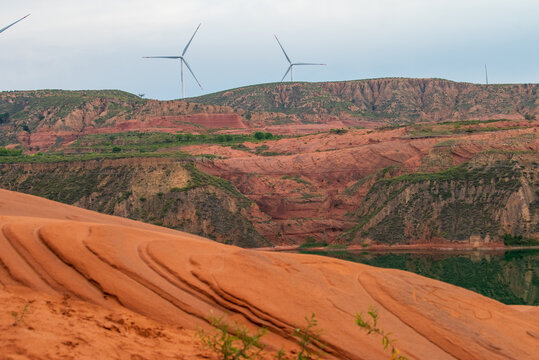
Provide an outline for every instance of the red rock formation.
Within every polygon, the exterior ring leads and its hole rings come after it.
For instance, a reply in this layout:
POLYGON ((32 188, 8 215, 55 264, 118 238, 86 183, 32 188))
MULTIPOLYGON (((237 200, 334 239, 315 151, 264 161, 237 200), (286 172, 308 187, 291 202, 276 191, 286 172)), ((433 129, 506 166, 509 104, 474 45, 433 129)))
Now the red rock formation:
MULTIPOLYGON (((398 347, 409 359, 534 359, 539 339, 539 323, 535 313, 530 311, 522 312, 467 290, 402 271, 377 268, 323 257, 247 250, 215 243, 196 236, 79 209, 26 195, 0 190, 0 300, 5 301, 25 288, 57 299, 67 295, 118 313, 133 311, 161 323, 193 329, 196 325, 208 328, 205 318, 213 311, 217 315, 226 313, 229 320, 234 319, 250 327, 263 326, 270 330, 264 340, 274 352, 282 346, 288 349, 295 347, 291 334, 294 328, 304 323, 303 317, 315 312, 328 358, 343 359, 380 359, 388 357, 377 337, 367 335, 354 324, 354 315, 373 305, 380 309, 380 326, 398 339, 398 347)), ((34 336, 26 338, 33 343, 23 343, 16 336, 26 336, 20 331, 13 333, 0 323, 0 345, 12 353, 21 347, 27 349, 40 343, 34 336)), ((106 347, 118 351, 130 341, 128 337, 109 337, 106 347)), ((102 312, 88 305, 90 316, 102 312)), ((160 358, 167 355, 162 352, 147 357, 160 358)), ((93 345, 99 349, 99 341, 105 341, 101 335, 93 345)), ((86 331, 79 327, 73 335, 86 331)))
MULTIPOLYGON (((184 149, 194 154, 207 153, 229 157, 198 165, 203 170, 231 181, 244 194, 254 201, 262 211, 271 216, 272 222, 253 220, 257 230, 275 244, 288 243, 303 243, 308 236, 314 236, 327 241, 334 241, 340 234, 354 226, 347 214, 357 209, 376 178, 371 177, 390 167, 396 168, 391 176, 407 173, 440 171, 463 163, 482 152, 495 151, 537 152, 539 148, 536 123, 516 121, 503 121, 476 125, 476 131, 488 127, 510 130, 498 131, 488 131, 434 136, 414 135, 412 127, 381 131, 365 130, 351 130, 341 135, 324 133, 297 138, 287 138, 266 143, 269 153, 284 155, 270 156, 259 156, 243 151, 234 152, 222 147, 192 146, 184 149), (522 129, 510 129, 522 125, 522 129), (354 185, 361 180, 362 186, 354 185)), ((432 132, 440 131, 436 126, 443 127, 448 125, 432 125, 432 132)), ((252 150, 261 144, 244 144, 252 150)), ((419 239, 410 238, 411 243, 419 239)))

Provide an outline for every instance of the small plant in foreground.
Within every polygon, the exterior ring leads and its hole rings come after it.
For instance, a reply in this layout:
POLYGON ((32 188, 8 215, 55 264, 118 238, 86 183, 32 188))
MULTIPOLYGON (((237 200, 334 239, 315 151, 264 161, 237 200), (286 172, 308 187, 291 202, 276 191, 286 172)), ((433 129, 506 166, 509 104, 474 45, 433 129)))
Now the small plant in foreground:
POLYGON ((377 327, 378 315, 378 310, 371 306, 367 313, 372 319, 372 324, 368 319, 364 319, 362 313, 356 315, 356 324, 366 331, 368 335, 373 334, 371 333, 377 334, 382 337, 382 342, 384 349, 391 348, 391 360, 407 360, 407 358, 401 355, 399 355, 400 351, 396 348, 394 344, 396 340, 390 338, 391 333, 389 332, 387 333, 383 330, 377 327))
POLYGON ((25 324, 24 318, 28 311, 30 305, 28 304, 26 304, 22 311, 20 313, 13 311, 11 314, 14 318, 15 321, 13 325, 24 324, 25 324))
POLYGON ((321 330, 315 329, 318 325, 318 321, 315 317, 313 312, 310 318, 306 317, 307 326, 303 328, 295 328, 294 331, 293 336, 297 338, 300 346, 300 351, 297 356, 297 360, 308 360, 319 359, 321 355, 319 351, 312 349, 312 344, 315 342, 320 345, 318 346, 323 345, 319 338, 321 334, 321 330))
POLYGON ((197 335, 206 346, 218 354, 221 360, 255 359, 260 358, 260 352, 264 349, 265 345, 261 344, 260 339, 266 334, 267 330, 262 328, 257 330, 256 334, 250 334, 246 328, 235 321, 233 327, 223 320, 223 316, 219 317, 211 316, 209 318, 210 324, 217 330, 212 333, 208 333, 201 329, 197 331, 197 335))

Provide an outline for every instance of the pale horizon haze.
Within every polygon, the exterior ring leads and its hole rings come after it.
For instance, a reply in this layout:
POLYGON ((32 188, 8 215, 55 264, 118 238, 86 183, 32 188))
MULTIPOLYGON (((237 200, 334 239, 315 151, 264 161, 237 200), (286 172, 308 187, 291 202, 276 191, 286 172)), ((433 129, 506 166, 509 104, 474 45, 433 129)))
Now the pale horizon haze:
POLYGON ((161 100, 180 98, 180 65, 178 60, 142 59, 147 56, 180 54, 199 23, 201 27, 186 54, 186 58, 205 89, 200 89, 186 70, 185 77, 186 96, 191 97, 248 85, 280 81, 289 65, 273 36, 278 36, 293 62, 325 62, 328 66, 303 66, 294 69, 295 81, 323 82, 388 77, 442 78, 456 81, 485 83, 484 65, 488 66, 489 83, 537 83, 539 79, 539 0, 500 1, 472 0, 401 0, 358 1, 346 0, 250 0, 153 0, 95 0, 91 2, 76 0, 0 0, 0 29, 31 12, 29 17, 0 34, 0 91, 46 89, 117 89, 161 100))

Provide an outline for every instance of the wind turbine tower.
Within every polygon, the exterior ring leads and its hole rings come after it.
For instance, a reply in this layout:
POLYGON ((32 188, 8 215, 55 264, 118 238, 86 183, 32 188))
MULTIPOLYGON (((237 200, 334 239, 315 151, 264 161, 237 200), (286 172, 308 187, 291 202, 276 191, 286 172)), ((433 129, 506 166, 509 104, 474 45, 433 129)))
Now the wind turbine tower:
POLYGON ((187 68, 193 77, 200 88, 202 89, 202 87, 188 63, 184 57, 192 41, 201 25, 199 24, 189 41, 180 55, 176 56, 146 56, 142 58, 156 58, 180 60, 181 76, 181 98, 185 98, 184 75, 184 63, 187 68))
POLYGON ((488 85, 488 75, 487 66, 485 63, 485 73, 486 81, 486 85, 488 85))
POLYGON ((291 76, 291 81, 293 81, 293 67, 295 66, 308 65, 325 65, 327 64, 313 63, 293 63, 290 59, 276 35, 274 33, 275 39, 276 39, 286 58, 289 63, 289 66, 287 70, 281 80, 281 82, 284 80, 288 73, 289 71, 291 76))
POLYGON ((1 33, 9 28, 14 25, 21 21, 31 15, 29 14, 11 24, 1 29, 0 28, 0 33, 1 33))

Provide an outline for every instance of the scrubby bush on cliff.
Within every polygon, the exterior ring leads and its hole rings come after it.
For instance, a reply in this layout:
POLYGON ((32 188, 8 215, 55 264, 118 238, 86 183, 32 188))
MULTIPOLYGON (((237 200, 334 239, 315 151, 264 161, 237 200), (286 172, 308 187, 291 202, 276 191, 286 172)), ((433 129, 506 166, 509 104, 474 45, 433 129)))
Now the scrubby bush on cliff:
POLYGON ((5 123, 9 122, 9 113, 3 113, 1 114, 0 115, 0 125, 1 123, 5 123))
POLYGON ((330 129, 330 133, 333 134, 342 135, 348 132, 348 129, 340 128, 332 128, 334 129, 330 129))
POLYGON ((536 118, 536 116, 532 114, 526 113, 525 115, 525 119, 529 121, 537 119, 536 118))

